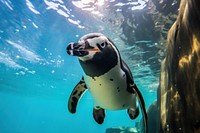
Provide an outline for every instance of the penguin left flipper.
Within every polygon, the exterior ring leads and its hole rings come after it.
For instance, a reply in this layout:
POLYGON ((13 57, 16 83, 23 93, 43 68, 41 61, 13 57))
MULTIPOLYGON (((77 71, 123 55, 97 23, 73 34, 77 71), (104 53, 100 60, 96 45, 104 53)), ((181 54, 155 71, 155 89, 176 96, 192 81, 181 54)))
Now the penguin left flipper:
POLYGON ((148 131, 147 119, 147 115, 145 107, 145 103, 141 93, 140 92, 136 85, 137 84, 130 84, 129 88, 130 87, 135 93, 134 93, 136 96, 140 104, 141 109, 143 116, 144 125, 145 133, 148 131))
POLYGON ((74 113, 76 112, 76 108, 79 100, 80 98, 84 93, 87 89, 83 76, 82 78, 75 87, 72 92, 68 101, 68 108, 69 112, 74 113))
POLYGON ((95 106, 93 109, 93 116, 95 120, 98 124, 102 124, 104 122, 105 114, 105 110, 102 108, 98 106, 95 106))

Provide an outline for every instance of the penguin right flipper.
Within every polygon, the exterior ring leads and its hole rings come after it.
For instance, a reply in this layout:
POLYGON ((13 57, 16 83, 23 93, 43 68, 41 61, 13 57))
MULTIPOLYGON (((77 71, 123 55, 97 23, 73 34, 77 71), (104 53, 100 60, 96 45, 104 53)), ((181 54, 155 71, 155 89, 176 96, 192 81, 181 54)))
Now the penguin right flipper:
POLYGON ((102 108, 98 106, 95 106, 93 109, 93 116, 95 120, 98 124, 102 124, 104 122, 105 114, 105 110, 102 108))
POLYGON ((140 104, 141 109, 143 116, 144 125, 144 129, 145 131, 143 132, 147 133, 148 129, 147 120, 147 115, 145 105, 145 103, 141 93, 137 87, 136 84, 132 84, 131 83, 130 88, 132 88, 135 93, 134 93, 136 96, 140 104))
POLYGON ((75 87, 72 92, 68 101, 68 109, 70 113, 74 113, 76 112, 76 108, 79 100, 84 93, 87 89, 83 76, 82 78, 79 82, 75 87))
MULTIPOLYGON (((121 63, 122 69, 126 74, 127 78, 127 91, 130 93, 135 94, 140 104, 141 110, 143 115, 143 119, 145 128, 145 133, 147 133, 148 129, 147 120, 147 115, 145 105, 145 103, 141 93, 134 82, 132 74, 129 68, 125 62, 121 59, 121 63)), ((130 119, 131 117, 129 113, 130 119)))

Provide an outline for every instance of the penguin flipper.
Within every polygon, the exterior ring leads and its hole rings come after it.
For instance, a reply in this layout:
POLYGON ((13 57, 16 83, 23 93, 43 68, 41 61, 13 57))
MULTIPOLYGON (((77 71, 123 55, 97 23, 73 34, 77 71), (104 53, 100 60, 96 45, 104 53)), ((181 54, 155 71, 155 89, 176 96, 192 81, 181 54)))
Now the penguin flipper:
POLYGON ((98 124, 102 124, 104 122, 105 114, 105 110, 102 108, 98 106, 95 106, 93 109, 93 116, 95 120, 98 124))
POLYGON ((79 100, 84 93, 87 89, 83 76, 82 78, 74 88, 72 92, 68 101, 68 109, 70 113, 74 113, 76 112, 76 108, 79 100))
POLYGON ((147 115, 145 107, 145 103, 141 93, 137 87, 136 84, 132 84, 131 83, 130 88, 132 88, 132 90, 136 93, 134 93, 136 96, 138 100, 139 101, 143 116, 144 125, 145 133, 147 133, 148 129, 147 120, 147 115))

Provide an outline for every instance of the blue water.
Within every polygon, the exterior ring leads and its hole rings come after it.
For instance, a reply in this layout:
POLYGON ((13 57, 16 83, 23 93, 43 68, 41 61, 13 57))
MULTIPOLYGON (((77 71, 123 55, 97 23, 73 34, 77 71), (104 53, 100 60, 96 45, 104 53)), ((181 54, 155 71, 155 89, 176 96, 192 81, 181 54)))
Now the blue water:
MULTIPOLYGON (((0 133, 81 133, 79 132, 91 133, 95 132, 104 133, 107 128, 111 127, 124 126, 135 127, 135 123, 141 121, 141 112, 139 117, 133 121, 129 119, 126 110, 118 111, 107 111, 105 122, 101 125, 96 124, 93 118, 92 112, 93 106, 93 99, 89 93, 84 94, 78 105, 76 114, 69 114, 67 107, 68 99, 73 88, 81 78, 82 74, 82 70, 76 57, 67 56, 65 48, 69 42, 76 41, 82 36, 87 33, 94 32, 100 32, 110 37, 115 42, 121 53, 122 57, 130 67, 136 82, 144 97, 147 108, 156 98, 156 90, 158 86, 159 76, 159 68, 155 73, 142 57, 144 53, 148 52, 141 48, 128 45, 124 41, 120 39, 119 34, 121 32, 120 27, 111 25, 110 21, 106 21, 101 17, 110 18, 114 18, 104 7, 109 2, 103 0, 96 5, 92 4, 93 0, 89 3, 83 1, 61 0, 39 0, 35 1, 27 0, 0 0, 0 133)), ((143 5, 129 10, 142 10, 143 5)), ((115 11, 120 11, 122 5, 118 4, 113 0, 119 10, 115 11)))

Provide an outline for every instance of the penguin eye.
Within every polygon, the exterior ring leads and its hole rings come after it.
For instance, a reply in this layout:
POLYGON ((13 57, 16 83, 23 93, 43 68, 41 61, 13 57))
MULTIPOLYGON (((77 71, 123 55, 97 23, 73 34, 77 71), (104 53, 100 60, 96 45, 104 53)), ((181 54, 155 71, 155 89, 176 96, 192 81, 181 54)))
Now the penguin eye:
POLYGON ((101 48, 105 48, 108 44, 107 42, 104 42, 100 44, 101 48))
POLYGON ((102 43, 100 44, 101 48, 105 48, 106 44, 104 43, 102 43))
POLYGON ((97 47, 101 50, 103 50, 108 44, 109 43, 105 42, 100 44, 98 43, 97 42, 97 47))

